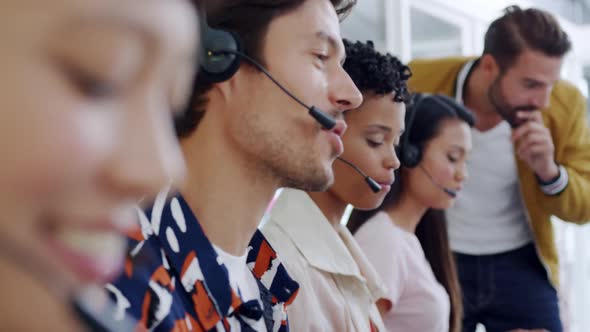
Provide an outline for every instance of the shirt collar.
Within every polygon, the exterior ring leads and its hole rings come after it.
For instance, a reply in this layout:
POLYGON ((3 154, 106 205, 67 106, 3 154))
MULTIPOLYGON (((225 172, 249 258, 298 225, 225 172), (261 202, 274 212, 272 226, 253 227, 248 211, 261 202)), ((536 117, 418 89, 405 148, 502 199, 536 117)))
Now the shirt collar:
POLYGON ((358 267, 348 248, 330 223, 306 192, 293 189, 283 189, 282 193, 270 211, 270 222, 274 222, 285 230, 285 234, 290 238, 309 264, 314 267, 331 273, 354 276, 363 279, 358 267))
POLYGON ((197 284, 202 283, 220 319, 226 316, 230 309, 242 303, 241 299, 237 296, 230 283, 227 268, 218 260, 218 256, 213 246, 206 236, 200 224, 188 204, 179 193, 172 195, 167 191, 158 195, 152 209, 145 214, 150 216, 154 232, 158 239, 162 249, 162 257, 167 257, 171 269, 177 277, 185 292, 189 294, 193 293, 197 284), (240 303, 235 303, 236 299, 240 303))
POLYGON ((459 72, 456 80, 455 93, 455 99, 459 104, 464 104, 463 94, 466 81, 469 76, 474 68, 474 66, 478 63, 479 59, 474 59, 465 63, 459 72))
POLYGON ((338 230, 340 237, 347 247, 350 254, 356 263, 360 271, 361 275, 365 278, 367 287, 375 303, 378 299, 386 297, 387 287, 384 281, 380 277, 377 272, 356 241, 348 229, 344 225, 339 225, 338 230))
MULTIPOLYGON (((220 261, 218 255, 213 246, 205 234, 199 222, 189 205, 179 193, 170 198, 167 191, 158 196, 152 209, 146 215, 151 216, 151 225, 158 224, 154 231, 162 245, 162 249, 168 258, 171 269, 175 270, 185 291, 190 294, 194 291, 195 280, 202 280, 209 297, 214 305, 220 319, 229 313, 231 308, 235 308, 243 303, 236 291, 231 288, 227 269, 220 261), (191 269, 196 272, 186 273, 191 269), (154 222, 156 217, 160 222, 154 222)), ((290 304, 296 296, 299 286, 288 274, 272 248, 260 231, 257 231, 250 243, 250 248, 247 259, 247 263, 255 276, 272 296, 273 305, 279 303, 290 304)))
POLYGON ((260 230, 257 230, 249 244, 250 248, 247 259, 247 263, 254 275, 266 289, 268 289, 273 297, 273 301, 286 303, 284 305, 289 305, 295 298, 299 289, 299 284, 290 277, 286 269, 280 260, 276 252, 265 238, 260 230))

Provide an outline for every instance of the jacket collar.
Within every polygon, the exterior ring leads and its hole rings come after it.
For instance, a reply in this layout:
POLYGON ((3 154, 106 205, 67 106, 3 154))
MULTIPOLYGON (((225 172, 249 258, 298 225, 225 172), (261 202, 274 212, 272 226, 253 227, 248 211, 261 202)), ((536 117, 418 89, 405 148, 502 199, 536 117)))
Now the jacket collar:
POLYGON ((339 229, 334 228, 306 192, 293 189, 284 189, 270 211, 270 219, 283 229, 287 235, 311 266, 332 273, 353 276, 363 279, 356 263, 345 243, 339 235, 339 229))
POLYGON ((455 98, 456 102, 460 104, 464 104, 464 100, 463 95, 465 87, 465 84, 469 76, 477 63, 478 63, 479 59, 472 59, 467 62, 463 65, 461 69, 458 73, 455 83, 455 98))
MULTIPOLYGON (((170 195, 169 191, 165 190, 159 194, 152 208, 148 210, 145 216, 150 216, 150 220, 143 220, 151 225, 151 229, 161 245, 163 258, 178 275, 181 285, 187 294, 195 294, 195 281, 203 284, 210 302, 217 313, 216 317, 220 321, 243 303, 236 291, 232 289, 226 267, 219 261, 217 253, 202 228, 197 218, 188 204, 180 194, 170 195)), ((272 305, 280 303, 287 305, 293 301, 297 293, 299 286, 288 274, 273 248, 268 243, 260 231, 256 232, 250 244, 247 263, 254 275, 265 289, 261 289, 261 293, 269 293, 272 297, 272 305)))

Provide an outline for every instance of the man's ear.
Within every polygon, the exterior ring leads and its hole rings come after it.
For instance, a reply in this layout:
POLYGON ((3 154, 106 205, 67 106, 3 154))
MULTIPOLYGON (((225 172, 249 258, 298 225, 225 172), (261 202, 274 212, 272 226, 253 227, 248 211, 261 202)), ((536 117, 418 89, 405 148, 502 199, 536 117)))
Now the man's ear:
POLYGON ((493 81, 500 73, 500 66, 495 57, 489 54, 484 54, 480 59, 480 66, 483 71, 484 72, 486 77, 491 81, 493 81))
POLYGON ((239 84, 237 83, 241 80, 243 80, 243 70, 241 67, 237 72, 228 79, 224 81, 218 83, 214 83, 212 89, 217 94, 221 97, 223 102, 227 104, 235 95, 237 89, 239 84))

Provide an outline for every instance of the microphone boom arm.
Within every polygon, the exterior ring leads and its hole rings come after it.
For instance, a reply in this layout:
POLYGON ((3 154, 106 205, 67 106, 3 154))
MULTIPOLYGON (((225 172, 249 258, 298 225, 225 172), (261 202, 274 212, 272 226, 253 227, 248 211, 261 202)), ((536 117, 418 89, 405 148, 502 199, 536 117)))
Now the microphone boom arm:
POLYGON ((289 91, 281 84, 269 73, 267 69, 251 57, 244 53, 239 51, 231 50, 220 50, 215 52, 209 51, 209 55, 215 55, 232 54, 240 57, 248 62, 254 66, 270 79, 274 84, 290 97, 302 106, 309 110, 309 114, 326 129, 330 130, 334 128, 337 122, 330 116, 314 106, 309 106, 302 101, 294 95, 289 91))

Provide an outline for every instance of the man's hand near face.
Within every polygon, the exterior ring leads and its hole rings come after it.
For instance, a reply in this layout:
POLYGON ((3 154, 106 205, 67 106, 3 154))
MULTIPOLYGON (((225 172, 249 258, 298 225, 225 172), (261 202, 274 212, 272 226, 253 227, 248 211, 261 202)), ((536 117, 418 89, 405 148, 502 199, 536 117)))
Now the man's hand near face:
POLYGON ((516 148, 516 155, 530 167, 542 182, 550 182, 559 176, 559 168, 555 161, 554 156, 555 149, 549 129, 544 126, 542 116, 540 111, 519 111, 516 116, 519 121, 524 123, 512 131, 512 140, 516 148))

